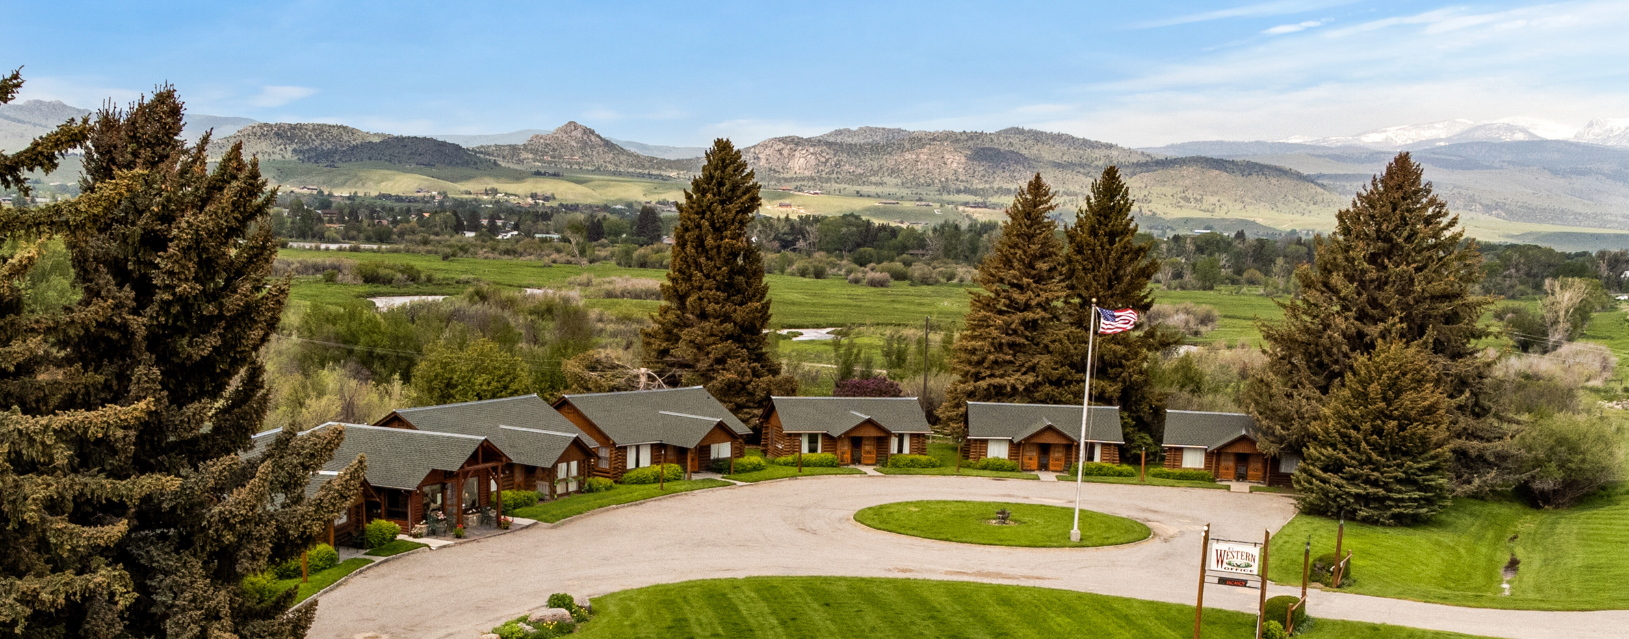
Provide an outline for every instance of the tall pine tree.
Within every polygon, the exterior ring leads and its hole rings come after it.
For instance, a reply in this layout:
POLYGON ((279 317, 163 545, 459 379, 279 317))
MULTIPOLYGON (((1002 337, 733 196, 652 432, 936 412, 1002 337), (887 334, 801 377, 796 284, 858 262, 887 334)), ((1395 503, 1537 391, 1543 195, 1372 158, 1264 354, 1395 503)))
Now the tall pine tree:
POLYGON ((182 106, 168 87, 126 110, 103 109, 90 127, 81 196, 57 221, 72 261, 80 303, 55 322, 41 325, 35 343, 49 346, 55 360, 30 379, 7 370, 2 384, 16 410, 4 426, 9 482, 63 491, 28 505, 42 518, 20 521, 6 534, 30 547, 24 571, 25 583, 0 599, 0 623, 39 636, 114 637, 303 636, 315 611, 287 614, 294 591, 263 602, 239 588, 243 577, 299 555, 358 491, 364 465, 355 462, 308 499, 305 486, 339 445, 342 432, 281 436, 252 459, 243 457, 268 408, 259 351, 276 328, 287 291, 287 280, 268 283, 276 248, 266 220, 273 199, 258 171, 234 146, 209 170, 207 135, 193 148, 180 141, 182 106), (60 591, 45 590, 86 566, 106 572, 106 582, 60 591), (109 497, 101 492, 124 484, 133 489, 109 497), (60 384, 60 392, 41 392, 47 382, 60 384))
POLYGON ((740 154, 727 139, 718 139, 706 154, 705 164, 680 203, 668 277, 662 288, 664 302, 643 334, 644 355, 648 367, 665 377, 676 378, 683 383, 703 385, 736 415, 746 418, 760 410, 772 394, 795 394, 796 380, 785 375, 767 347, 765 330, 770 322, 770 303, 761 254, 748 235, 748 228, 761 206, 758 183, 740 154))
POLYGON ((1452 486, 1449 474, 1449 400, 1438 385, 1437 369, 1428 353, 1400 342, 1384 342, 1374 351, 1352 360, 1350 370, 1329 395, 1320 416, 1308 431, 1303 460, 1293 478, 1303 510, 1333 517, 1342 514, 1364 522, 1386 525, 1406 525, 1429 519, 1449 503, 1452 486))
POLYGON ((1390 340, 1423 345, 1450 401, 1450 429, 1457 481, 1464 491, 1484 488, 1499 475, 1506 436, 1493 418, 1485 383, 1489 362, 1479 356, 1474 342, 1488 333, 1477 321, 1493 298, 1474 294, 1482 275, 1482 260, 1474 241, 1465 239, 1454 216, 1423 179, 1423 169, 1402 152, 1338 215, 1336 232, 1315 242, 1315 264, 1300 266, 1295 275, 1302 297, 1280 304, 1286 314, 1282 323, 1261 325, 1268 362, 1254 373, 1242 398, 1261 428, 1263 449, 1270 454, 1299 453, 1307 446, 1313 424, 1321 419, 1325 397, 1352 369, 1353 362, 1390 340))
POLYGON ((967 401, 1041 402, 1042 374, 1050 350, 1055 346, 1047 339, 1055 330, 1061 308, 1057 303, 1065 297, 1064 272, 1055 235, 1057 224, 1048 216, 1056 208, 1054 191, 1037 174, 1015 196, 999 238, 980 264, 976 280, 983 290, 973 292, 964 330, 957 337, 951 363, 956 379, 949 385, 940 413, 941 423, 954 430, 964 427, 967 401))
MULTIPOLYGON (((1092 325, 1092 298, 1096 298, 1098 307, 1113 309, 1129 308, 1145 315, 1154 303, 1148 286, 1161 267, 1152 241, 1137 242, 1138 227, 1133 218, 1134 202, 1116 167, 1110 165, 1092 185, 1091 191, 1066 234, 1066 249, 1063 259, 1067 293, 1064 299, 1062 320, 1051 342, 1051 354, 1044 372, 1046 379, 1038 399, 1047 403, 1080 403, 1087 365, 1089 331, 1092 325)), ((1165 395, 1154 387, 1148 370, 1152 358, 1182 340, 1179 334, 1145 322, 1140 330, 1095 338, 1092 396, 1094 403, 1118 406, 1132 449, 1159 450, 1165 395)))
POLYGON ((632 235, 641 246, 653 245, 661 241, 663 233, 661 218, 654 207, 649 204, 642 206, 636 219, 632 235))

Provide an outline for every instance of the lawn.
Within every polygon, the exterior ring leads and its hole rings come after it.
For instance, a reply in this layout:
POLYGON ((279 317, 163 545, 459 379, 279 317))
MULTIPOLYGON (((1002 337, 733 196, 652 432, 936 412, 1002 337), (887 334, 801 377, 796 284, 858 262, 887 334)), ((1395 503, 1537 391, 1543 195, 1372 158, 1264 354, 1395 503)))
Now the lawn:
POLYGON ((886 474, 909 475, 956 475, 1013 479, 1038 480, 1039 476, 1035 473, 979 470, 968 467, 969 463, 963 459, 960 472, 957 471, 959 454, 957 446, 951 442, 929 442, 927 454, 939 460, 940 466, 936 468, 894 468, 878 467, 876 471, 886 474))
POLYGON ((384 557, 393 556, 428 546, 426 544, 400 539, 396 539, 381 546, 370 550, 364 554, 371 556, 384 557))
POLYGON ((612 490, 594 493, 583 493, 515 510, 514 516, 550 523, 605 507, 644 500, 664 495, 734 485, 728 482, 716 479, 668 481, 662 489, 657 484, 637 485, 617 484, 612 490))
MULTIPOLYGON (((1229 486, 1212 481, 1177 480, 1154 477, 1147 477, 1141 481, 1136 477, 1083 476, 1083 481, 1090 483, 1103 483, 1195 488, 1228 490, 1229 486)), ((1074 475, 1060 475, 1059 481, 1071 482, 1075 480, 1074 475)))
POLYGON ((1147 526, 1134 520, 1087 510, 1080 510, 1081 542, 1071 542, 1069 538, 1073 523, 1074 510, 1067 507, 1006 502, 934 500, 898 502, 865 508, 853 515, 856 521, 876 529, 929 539, 986 545, 1061 548, 1095 547, 1125 544, 1147 539, 1152 533, 1147 526), (996 511, 1003 508, 1011 512, 1011 524, 1000 525, 989 523, 997 518, 996 511))
MULTIPOLYGON (((1427 524, 1410 528, 1393 528, 1347 523, 1344 547, 1354 550, 1353 569, 1355 584, 1346 589, 1356 593, 1473 607, 1548 610, 1593 610, 1629 608, 1629 558, 1629 491, 1621 488, 1573 508, 1561 510, 1537 510, 1516 502, 1460 499, 1427 524), (1513 552, 1520 560, 1519 572, 1511 584, 1511 596, 1500 596, 1501 572, 1513 552)), ((1311 534, 1314 556, 1333 550, 1336 525, 1332 520, 1302 514, 1295 517, 1276 535, 1272 547, 1275 558, 1293 557, 1293 561, 1272 562, 1271 577, 1280 583, 1300 583, 1302 546, 1311 534)))
POLYGON ((344 561, 328 569, 308 575, 308 581, 302 583, 300 577, 275 582, 279 591, 298 587, 296 602, 302 601, 334 583, 349 574, 373 562, 373 560, 364 558, 353 558, 344 561))
POLYGON ((772 464, 763 470, 724 476, 728 479, 749 483, 793 477, 825 475, 846 475, 865 474, 861 469, 853 467, 803 467, 801 474, 796 466, 781 466, 772 464))
MULTIPOLYGON (((873 639, 877 638, 990 639, 1052 639, 1088 636, 1094 639, 1185 639, 1192 636, 1194 612, 1190 606, 1044 588, 930 580, 830 577, 756 577, 740 579, 703 580, 660 585, 609 594, 593 599, 596 615, 577 634, 584 639, 669 639, 677 637, 705 639, 873 639)), ((1320 619, 1303 637, 1310 639, 1463 639, 1471 636, 1367 623, 1320 619)), ((1254 635, 1256 618, 1251 614, 1211 609, 1204 614, 1203 637, 1246 639, 1254 635)))

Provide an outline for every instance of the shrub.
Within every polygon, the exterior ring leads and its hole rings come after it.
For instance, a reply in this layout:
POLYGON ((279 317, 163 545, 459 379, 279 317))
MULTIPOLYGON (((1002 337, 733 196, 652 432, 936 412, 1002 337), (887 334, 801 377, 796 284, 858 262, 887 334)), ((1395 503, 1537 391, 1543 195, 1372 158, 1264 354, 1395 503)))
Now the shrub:
POLYGON ((887 466, 891 468, 936 468, 941 466, 940 460, 928 455, 902 454, 896 454, 889 457, 887 466))
MULTIPOLYGON (((246 576, 241 585, 245 598, 251 601, 263 603, 271 600, 283 592, 277 585, 278 578, 270 571, 246 576)), ((296 576, 298 575, 296 566, 296 576)))
POLYGON ((1518 453, 1515 470, 1523 488, 1541 508, 1570 507, 1607 484, 1622 479, 1624 465, 1622 439, 1610 423, 1602 417, 1567 414, 1560 414, 1534 420, 1514 439, 1518 453))
POLYGON ((1171 469, 1162 467, 1150 469, 1147 472, 1150 477, 1165 479, 1187 481, 1201 481, 1214 482, 1215 478, 1210 472, 1202 469, 1171 469))
POLYGON ((896 261, 891 261, 876 265, 874 269, 876 272, 885 273, 890 276, 891 281, 910 281, 910 270, 903 264, 896 261))
POLYGON ((1288 639, 1288 635, 1280 622, 1271 620, 1267 620, 1263 623, 1262 630, 1262 635, 1263 639, 1288 639))
POLYGON ((569 611, 577 608, 574 597, 567 593, 554 593, 549 596, 547 600, 548 607, 564 609, 569 611))
POLYGON ((909 276, 912 283, 918 285, 935 285, 940 283, 941 279, 933 268, 925 264, 918 263, 910 267, 909 272, 909 276))
POLYGON ((401 532, 400 526, 387 520, 380 519, 370 522, 365 526, 363 534, 364 546, 368 549, 376 548, 396 539, 401 532))
POLYGON ((627 471, 622 478, 622 483, 630 485, 653 484, 663 480, 668 481, 675 481, 682 480, 684 476, 684 469, 678 464, 663 464, 659 466, 649 466, 627 471))
MULTIPOLYGON (((802 466, 809 467, 839 467, 837 456, 833 453, 811 453, 802 455, 802 466)), ((794 454, 773 459, 772 463, 781 466, 799 466, 798 455, 794 454)))
MULTIPOLYGON (((1282 634, 1285 627, 1286 614, 1290 607, 1295 605, 1299 598, 1294 596, 1277 596, 1266 600, 1263 616, 1265 622, 1269 624, 1275 623, 1279 625, 1279 629, 1282 634)), ((1294 613, 1293 626, 1297 628, 1304 627, 1307 615, 1305 606, 1296 609, 1294 613)), ((1286 633, 1279 636, 1287 636, 1286 633)))
MULTIPOLYGON (((306 561, 305 568, 307 574, 313 574, 332 567, 338 563, 337 554, 334 548, 326 544, 319 544, 306 551, 305 556, 306 561)), ((297 556, 275 566, 267 573, 278 579, 292 579, 300 577, 302 572, 301 558, 297 556)))
POLYGON ((508 515, 513 514, 515 510, 536 505, 539 499, 539 495, 536 491, 518 490, 507 490, 501 492, 501 497, 504 514, 508 515))
POLYGON ((615 487, 615 483, 608 478, 600 477, 589 477, 583 484, 582 492, 587 493, 595 493, 609 491, 615 487))
POLYGON ((865 271, 855 271, 847 276, 846 281, 850 284, 858 285, 864 283, 865 279, 865 271))
POLYGON ((575 623, 558 622, 533 626, 529 624, 527 616, 521 616, 492 629, 492 633, 503 639, 553 639, 570 634, 575 631, 575 623))
POLYGON ((853 379, 837 381, 834 386, 833 397, 899 397, 903 396, 903 390, 897 382, 884 377, 877 377, 868 379, 853 379))
MULTIPOLYGON (((1329 587, 1333 580, 1333 573, 1338 561, 1334 552, 1329 552, 1314 558, 1310 571, 1311 580, 1329 587)), ((1341 586, 1349 586, 1354 582, 1352 566, 1348 563, 1342 574, 1341 586)))
MULTIPOLYGON (((1127 466, 1095 462, 1087 462, 1081 466, 1081 474, 1085 476, 1106 477, 1137 477, 1137 469, 1127 466)), ((1072 477, 1076 475, 1076 464, 1071 463, 1065 471, 1066 475, 1072 477)))
POLYGON ((1009 459, 1001 458, 988 457, 980 460, 973 464, 973 468, 979 470, 992 471, 1015 472, 1019 470, 1019 464, 1009 459))
MULTIPOLYGON (((764 458, 756 456, 746 456, 734 459, 734 473, 744 473, 760 471, 766 468, 768 464, 764 458)), ((712 468, 715 472, 724 473, 731 473, 731 464, 729 459, 720 459, 713 462, 712 468)))
POLYGON ((881 272, 871 272, 866 274, 865 279, 865 284, 870 287, 883 288, 889 287, 894 279, 887 273, 881 272))
POLYGON ((1188 335, 1197 337, 1216 328, 1219 321, 1219 313, 1216 308, 1206 305, 1198 305, 1191 302, 1183 302, 1179 304, 1156 304, 1151 307, 1147 315, 1147 320, 1152 324, 1167 325, 1188 335))

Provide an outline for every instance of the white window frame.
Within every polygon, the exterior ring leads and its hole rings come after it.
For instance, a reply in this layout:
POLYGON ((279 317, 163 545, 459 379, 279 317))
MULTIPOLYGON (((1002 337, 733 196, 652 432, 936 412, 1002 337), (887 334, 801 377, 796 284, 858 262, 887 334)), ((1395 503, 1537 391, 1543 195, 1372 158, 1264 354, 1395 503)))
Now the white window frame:
POLYGON ((1010 441, 1006 440, 991 439, 993 440, 987 440, 987 452, 986 457, 1008 459, 1010 454, 1010 441), (999 445, 1000 454, 995 454, 999 445))
POLYGON ((1182 457, 1180 467, 1186 469, 1204 469, 1206 458, 1206 449, 1195 447, 1182 447, 1182 457))
POLYGON ((800 449, 802 454, 816 454, 820 453, 821 444, 822 438, 820 433, 803 433, 800 438, 801 440, 801 447, 800 449))
POLYGON ((625 447, 627 460, 626 465, 627 469, 630 470, 650 466, 652 462, 652 457, 651 444, 640 444, 638 445, 630 445, 625 447))
POLYGON ((1284 453, 1279 459, 1279 472, 1283 474, 1292 474, 1297 470, 1302 458, 1299 455, 1292 453, 1284 453))
POLYGON ((730 442, 712 444, 710 450, 710 455, 712 459, 726 459, 732 456, 732 447, 730 442))
POLYGON ((1092 442, 1090 445, 1090 450, 1089 461, 1096 463, 1102 463, 1102 443, 1092 442))

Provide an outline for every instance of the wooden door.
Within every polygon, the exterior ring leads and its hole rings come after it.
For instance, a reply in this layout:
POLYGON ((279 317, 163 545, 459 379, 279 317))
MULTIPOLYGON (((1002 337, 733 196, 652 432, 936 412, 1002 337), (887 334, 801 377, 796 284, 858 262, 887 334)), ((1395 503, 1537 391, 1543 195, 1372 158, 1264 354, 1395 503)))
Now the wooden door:
POLYGON ((1233 481, 1235 474, 1235 457, 1231 454, 1218 454, 1217 466, 1217 477, 1224 481, 1233 481))
POLYGON ((1247 479, 1252 482, 1256 482, 1263 481, 1264 475, 1264 456, 1257 454, 1250 455, 1247 479))
POLYGON ((1022 445, 1022 470, 1029 471, 1033 471, 1038 469, 1038 451, 1039 445, 1027 443, 1022 445))
POLYGON ((1066 459, 1065 455, 1068 448, 1067 446, 1058 444, 1052 444, 1050 454, 1049 470, 1059 472, 1065 469, 1066 465, 1066 459))
POLYGON ((876 462, 876 437, 863 437, 861 440, 861 463, 867 465, 874 465, 876 462))
POLYGON ((847 465, 852 463, 852 458, 851 454, 852 450, 852 441, 847 438, 839 438, 843 444, 839 446, 840 464, 847 465))

